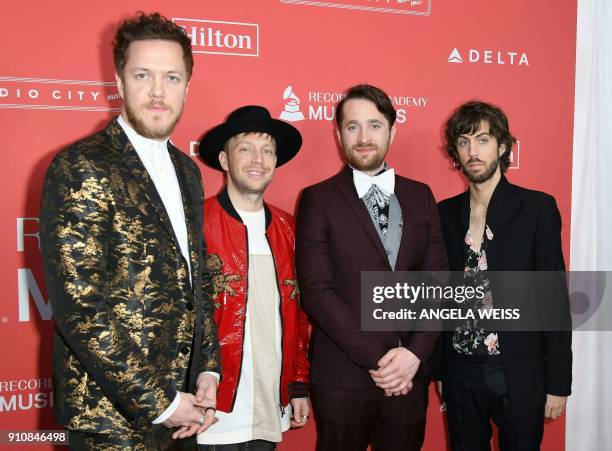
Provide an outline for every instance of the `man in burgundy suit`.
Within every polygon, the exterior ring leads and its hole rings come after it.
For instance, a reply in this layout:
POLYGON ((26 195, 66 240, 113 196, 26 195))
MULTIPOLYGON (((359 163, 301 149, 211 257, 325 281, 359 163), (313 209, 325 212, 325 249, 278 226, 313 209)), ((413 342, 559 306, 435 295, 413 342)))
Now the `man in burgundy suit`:
POLYGON ((447 269, 447 259, 435 200, 427 185, 398 176, 385 162, 385 157, 396 132, 394 125, 396 112, 387 94, 369 84, 351 87, 336 109, 337 133, 347 165, 338 175, 304 190, 298 207, 296 245, 296 261, 303 306, 313 321, 311 344, 311 393, 318 431, 317 450, 362 451, 371 443, 374 450, 419 450, 423 443, 430 371, 430 357, 438 336, 438 332, 363 332, 360 327, 361 271, 434 271, 447 269))

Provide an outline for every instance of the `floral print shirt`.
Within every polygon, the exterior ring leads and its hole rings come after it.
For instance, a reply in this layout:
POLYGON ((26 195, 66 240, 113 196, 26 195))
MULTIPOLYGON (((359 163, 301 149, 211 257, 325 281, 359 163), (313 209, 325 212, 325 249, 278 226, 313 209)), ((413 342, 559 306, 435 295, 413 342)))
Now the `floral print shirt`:
MULTIPOLYGON (((481 299, 474 299, 471 308, 476 309, 491 309, 493 305, 490 287, 490 282, 486 275, 487 265, 486 249, 489 242, 493 240, 494 235, 489 226, 486 224, 479 252, 474 249, 474 242, 470 230, 467 231, 464 241, 465 249, 465 278, 473 278, 475 283, 485 287, 485 296, 481 299)), ((456 328, 453 334, 452 343, 453 347, 458 353, 466 355, 500 355, 500 348, 497 332, 487 331, 479 325, 479 320, 466 320, 464 324, 456 328)))

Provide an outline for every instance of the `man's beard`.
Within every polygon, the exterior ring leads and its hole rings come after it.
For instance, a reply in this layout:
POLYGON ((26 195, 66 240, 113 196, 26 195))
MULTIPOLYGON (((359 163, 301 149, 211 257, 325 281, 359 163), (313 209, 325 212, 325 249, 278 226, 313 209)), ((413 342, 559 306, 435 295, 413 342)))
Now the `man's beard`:
POLYGON ((479 174, 475 174, 471 173, 467 167, 468 164, 477 161, 482 161, 480 160, 469 160, 461 167, 464 173, 470 182, 475 183, 482 183, 492 178, 496 171, 498 167, 499 163, 499 159, 496 159, 487 166, 483 172, 479 174))
POLYGON ((134 109, 126 101, 125 106, 125 110, 127 117, 129 123, 138 134, 146 138, 158 140, 165 139, 169 137, 181 116, 182 111, 166 126, 162 128, 159 127, 155 128, 149 127, 138 115, 134 109))
POLYGON ((363 147, 363 145, 353 145, 348 151, 344 151, 345 156, 348 164, 353 168, 363 172, 375 170, 382 166, 383 162, 384 162, 387 151, 382 152, 379 146, 373 144, 369 146, 376 148, 372 158, 365 160, 358 158, 358 151, 352 149, 354 148, 363 147))

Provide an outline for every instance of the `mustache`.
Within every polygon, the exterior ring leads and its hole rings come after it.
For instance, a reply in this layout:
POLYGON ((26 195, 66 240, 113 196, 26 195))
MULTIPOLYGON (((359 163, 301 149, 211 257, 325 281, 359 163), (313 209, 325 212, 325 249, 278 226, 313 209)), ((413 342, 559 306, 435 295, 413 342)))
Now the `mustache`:
POLYGON ((351 146, 351 149, 365 148, 369 148, 378 149, 378 146, 375 144, 370 142, 367 142, 363 143, 358 143, 351 146))
POLYGON ((171 109, 165 102, 161 102, 157 101, 158 102, 153 101, 148 103, 144 106, 147 108, 154 107, 162 107, 169 110, 171 109))
POLYGON ((478 158, 474 157, 475 158, 470 158, 466 163, 466 164, 475 163, 483 163, 483 161, 478 158))

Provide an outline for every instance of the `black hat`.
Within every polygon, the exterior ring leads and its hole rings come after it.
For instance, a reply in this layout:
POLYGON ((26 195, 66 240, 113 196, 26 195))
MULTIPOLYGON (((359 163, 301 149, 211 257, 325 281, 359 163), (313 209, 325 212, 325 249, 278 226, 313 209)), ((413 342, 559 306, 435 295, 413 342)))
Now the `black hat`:
POLYGON ((259 132, 271 135, 276 141, 277 162, 275 166, 279 167, 289 161, 298 153, 302 143, 301 133, 293 126, 283 121, 272 118, 268 110, 262 106, 250 105, 238 108, 229 115, 226 121, 207 132, 201 140, 199 147, 199 155, 207 165, 218 170, 222 170, 218 157, 228 139, 241 133, 250 132, 259 132))

